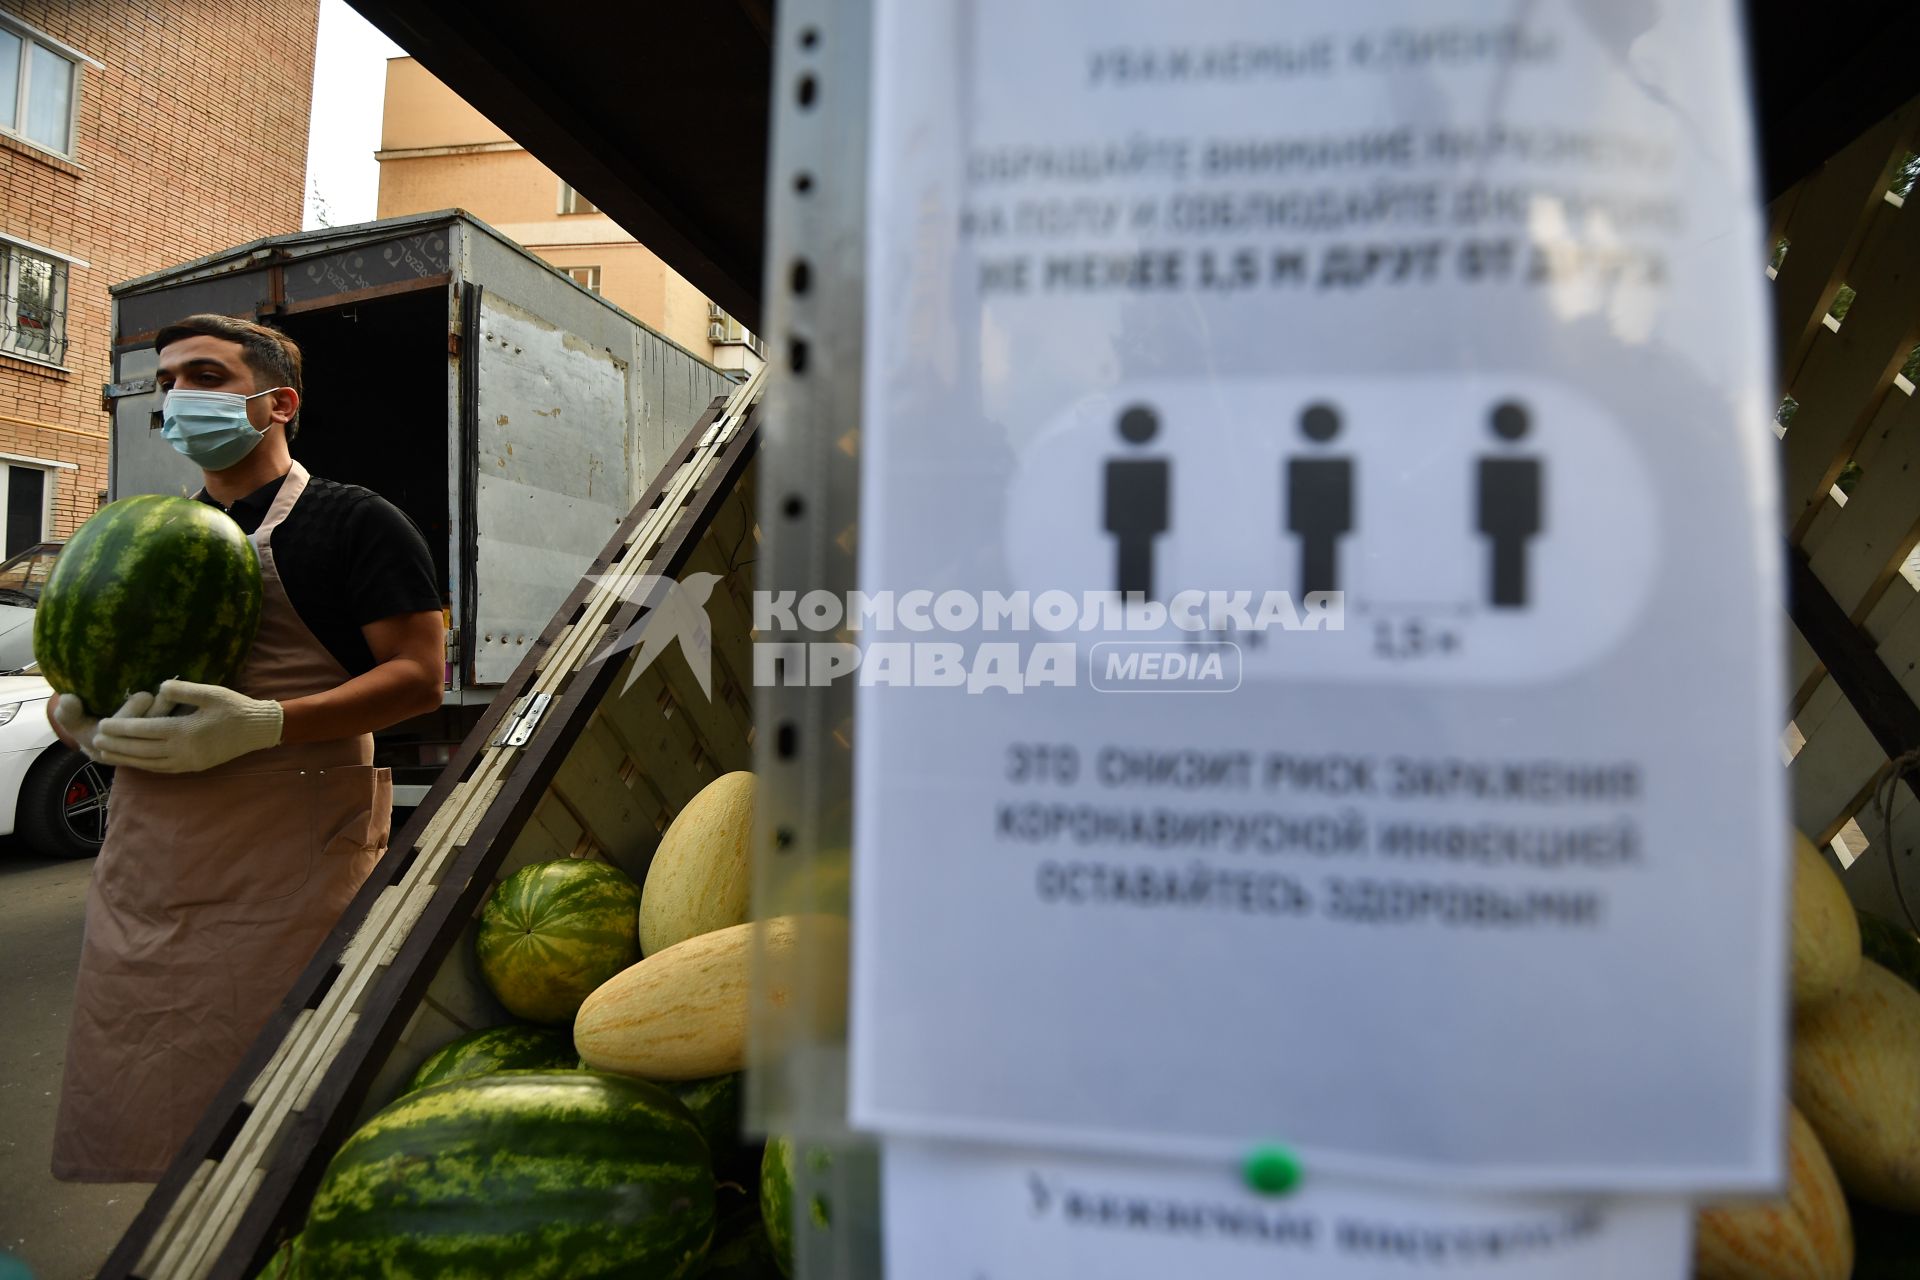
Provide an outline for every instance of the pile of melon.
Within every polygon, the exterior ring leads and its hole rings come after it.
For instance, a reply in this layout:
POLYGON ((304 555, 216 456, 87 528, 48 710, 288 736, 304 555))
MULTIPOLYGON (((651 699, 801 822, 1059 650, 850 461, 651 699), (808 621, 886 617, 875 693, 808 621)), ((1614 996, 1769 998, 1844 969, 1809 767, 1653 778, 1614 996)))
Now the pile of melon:
MULTIPOLYGON (((812 1181, 828 1155, 777 1138, 758 1147, 740 1134, 741 1073, 746 1061, 753 949, 765 947, 770 974, 845 965, 844 884, 814 885, 807 913, 748 919, 753 775, 733 772, 709 784, 677 815, 654 852, 643 888, 607 863, 571 859, 525 866, 498 885, 483 906, 475 934, 475 959, 488 987, 519 1023, 474 1032, 443 1047, 419 1067, 404 1094, 342 1145, 316 1192, 304 1230, 275 1256, 267 1274, 337 1278, 490 1273, 532 1278, 618 1276, 647 1280, 772 1280, 793 1274, 794 1233, 831 1230, 832 1208, 818 1193, 795 1205, 795 1182, 812 1181), (804 938, 808 964, 790 964, 804 938)), ((1703 1208, 1696 1230, 1696 1280, 1833 1280, 1920 1277, 1920 1178, 1920 938, 1854 910, 1837 876, 1806 839, 1795 834, 1791 974, 1793 1022, 1786 1195, 1703 1208)), ((790 996, 776 976, 767 995, 778 1004, 790 996)))
POLYGON ((1695 1280, 1838 1280, 1920 1276, 1920 1215, 1920 1180, 1920 941, 1909 931, 1854 911, 1836 873, 1804 837, 1795 832, 1791 967, 1792 1023, 1787 1194, 1782 1199, 1724 1204, 1701 1211, 1696 1232, 1695 1280))
MULTIPOLYGON (((845 968, 846 922, 839 913, 748 918, 754 776, 738 771, 711 782, 674 818, 653 854, 643 887, 606 862, 572 859, 526 865, 496 886, 482 907, 474 937, 474 957, 487 986, 518 1023, 476 1031, 445 1045, 420 1065, 402 1096, 354 1134, 330 1162, 301 1232, 276 1255, 267 1274, 334 1278, 487 1274, 563 1278, 617 1276, 643 1280, 778 1280, 793 1273, 794 1229, 826 1230, 832 1214, 817 1194, 795 1215, 796 1158, 818 1163, 825 1155, 778 1139, 761 1146, 743 1141, 740 1110, 754 948, 765 947, 771 975, 785 974, 795 946, 811 947, 810 963, 845 968)), ((776 975, 768 996, 786 998, 776 975)))

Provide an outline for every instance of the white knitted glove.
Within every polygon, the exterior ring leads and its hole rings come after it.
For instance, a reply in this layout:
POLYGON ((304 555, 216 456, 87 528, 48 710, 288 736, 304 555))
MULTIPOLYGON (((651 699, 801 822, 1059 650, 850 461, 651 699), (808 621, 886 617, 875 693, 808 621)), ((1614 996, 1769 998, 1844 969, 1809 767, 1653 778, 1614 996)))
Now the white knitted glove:
MULTIPOLYGON (((80 750, 90 758, 97 760, 95 739, 101 720, 87 715, 82 698, 70 692, 55 695, 52 704, 51 717, 80 750)), ((142 691, 132 694, 116 713, 114 718, 137 718, 148 714, 155 700, 152 693, 142 691)))
POLYGON ((225 687, 173 680, 162 683, 157 697, 144 716, 116 716, 100 721, 94 735, 94 758, 102 763, 168 773, 199 772, 248 753, 278 745, 282 735, 283 711, 278 701, 252 699, 225 687), (194 708, 188 715, 171 715, 176 705, 194 708))

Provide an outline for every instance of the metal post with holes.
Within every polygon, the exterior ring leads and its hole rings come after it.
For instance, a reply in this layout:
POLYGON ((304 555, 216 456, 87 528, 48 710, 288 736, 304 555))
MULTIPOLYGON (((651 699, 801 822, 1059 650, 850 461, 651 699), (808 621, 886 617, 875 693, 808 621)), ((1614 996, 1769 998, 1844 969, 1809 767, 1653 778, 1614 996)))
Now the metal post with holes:
MULTIPOLYGON (((793 0, 780 6, 775 41, 765 325, 772 373, 762 437, 760 590, 772 593, 826 591, 842 599, 854 587, 858 541, 866 154, 872 9, 869 0, 793 0)), ((846 1048, 843 1039, 822 1040, 808 1031, 818 1010, 844 998, 844 971, 807 961, 803 952, 789 1001, 768 1001, 763 967, 754 1010, 754 1066, 748 1085, 749 1124, 769 1132, 794 1134, 817 1158, 796 1160, 795 1204, 818 1197, 831 1206, 832 1230, 795 1237, 797 1274, 809 1277, 881 1274, 875 1145, 848 1132, 845 1122, 846 1048)), ((847 882, 852 816, 852 688, 845 682, 813 685, 804 672, 759 673, 756 694, 756 900, 821 901, 847 882)), ((762 647, 831 637, 764 629, 755 637, 762 647)))

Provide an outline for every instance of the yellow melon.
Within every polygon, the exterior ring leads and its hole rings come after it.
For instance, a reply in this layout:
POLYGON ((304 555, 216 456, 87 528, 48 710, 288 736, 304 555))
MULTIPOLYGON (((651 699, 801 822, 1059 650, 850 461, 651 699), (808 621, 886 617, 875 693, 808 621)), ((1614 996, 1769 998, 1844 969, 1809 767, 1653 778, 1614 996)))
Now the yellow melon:
POLYGON ((647 957, 603 984, 584 1001, 574 1022, 575 1047, 589 1067, 655 1080, 690 1080, 738 1071, 745 1067, 756 929, 766 929, 767 1000, 775 1006, 788 1006, 801 991, 811 1003, 812 1023, 819 1034, 835 1034, 844 1026, 848 947, 847 920, 833 915, 779 916, 760 924, 743 924, 690 938, 647 957))
POLYGON ((750 850, 755 782, 752 772, 738 771, 724 775, 705 787, 680 811, 661 839, 647 872, 639 913, 639 938, 642 954, 650 956, 686 939, 748 921, 751 874, 750 850))
POLYGON ((1874 962, 1863 960, 1854 981, 1839 995, 1802 1011, 1796 1018, 1792 1050, 1792 1094, 1830 1158, 1843 1186, 1856 1197, 1901 1212, 1920 1212, 1920 994, 1874 962))
POLYGON ((1785 1198, 1761 1201, 1741 1201, 1705 1207, 1698 1215, 1695 1237, 1694 1280, 1847 1280, 1853 1266, 1854 1244, 1849 1215, 1838 1178, 1805 1117, 1788 1106, 1788 1186, 1785 1198))
POLYGON ((1804 835, 1795 830, 1792 914, 1792 1002, 1796 1011, 1834 996, 1847 988, 1859 968, 1862 941, 1857 918, 1838 875, 1804 835))

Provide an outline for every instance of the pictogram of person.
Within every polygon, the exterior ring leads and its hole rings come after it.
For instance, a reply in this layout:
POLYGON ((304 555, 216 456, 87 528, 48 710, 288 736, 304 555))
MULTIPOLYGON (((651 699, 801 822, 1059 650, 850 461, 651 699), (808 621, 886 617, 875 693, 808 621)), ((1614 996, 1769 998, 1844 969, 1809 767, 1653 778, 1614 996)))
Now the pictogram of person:
MULTIPOLYGON (((1479 458, 1476 503, 1478 532, 1490 540, 1489 603, 1496 608, 1523 608, 1528 604, 1527 571, 1528 542, 1543 530, 1543 463, 1537 456, 1510 453, 1479 458)), ((1493 435, 1513 446, 1526 437, 1531 427, 1529 411, 1519 402, 1506 401, 1493 408, 1489 422, 1493 435)))
MULTIPOLYGON (((1295 456, 1286 461, 1286 530, 1301 541, 1300 596, 1312 593, 1338 590, 1337 554, 1338 540, 1353 529, 1353 460, 1349 456, 1295 456)), ((1338 411, 1328 404, 1315 404, 1302 411, 1299 426, 1303 435, 1316 446, 1325 446, 1337 436, 1342 426, 1338 411)))
MULTIPOLYGON (((1131 456, 1108 459, 1105 470, 1104 527, 1117 541, 1116 587, 1125 597, 1137 592, 1144 600, 1153 598, 1154 566, 1153 543, 1169 526, 1170 504, 1170 461, 1163 456, 1131 456)), ((1159 434, 1159 415, 1147 405, 1137 404, 1122 411, 1117 426, 1120 437, 1136 449, 1145 447, 1159 434)))

